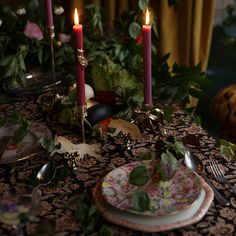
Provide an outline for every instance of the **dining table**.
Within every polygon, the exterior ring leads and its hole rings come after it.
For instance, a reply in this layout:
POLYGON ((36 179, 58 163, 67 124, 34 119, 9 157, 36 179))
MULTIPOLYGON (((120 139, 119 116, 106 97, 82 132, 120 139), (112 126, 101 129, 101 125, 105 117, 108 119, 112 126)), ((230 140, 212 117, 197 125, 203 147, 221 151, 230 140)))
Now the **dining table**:
MULTIPOLYGON (((51 162, 56 166, 56 175, 49 184, 39 187, 42 193, 40 208, 24 222, 23 229, 25 235, 55 235, 59 236, 86 235, 124 235, 128 236, 149 235, 166 235, 170 236, 177 235, 193 236, 202 235, 236 235, 236 197, 228 184, 217 182, 212 173, 209 164, 209 159, 216 159, 224 170, 226 176, 236 188, 236 161, 227 162, 220 154, 219 144, 192 116, 181 109, 175 107, 171 121, 155 122, 153 130, 147 129, 142 130, 142 139, 138 141, 130 141, 132 145, 127 146, 127 140, 119 137, 108 137, 104 140, 92 135, 91 131, 87 130, 85 134, 86 143, 99 145, 102 151, 100 156, 96 157, 88 155, 78 161, 76 169, 69 165, 67 159, 60 153, 51 154, 43 149, 37 153, 21 160, 10 163, 0 163, 0 190, 6 185, 24 183, 35 185, 37 180, 36 176, 41 167, 46 163, 51 162), (183 140, 187 137, 191 140, 198 140, 198 145, 192 144, 191 148, 202 161, 207 175, 213 185, 224 194, 230 203, 230 206, 223 206, 214 199, 210 204, 206 212, 194 223, 164 230, 150 232, 136 228, 129 227, 125 224, 116 224, 103 215, 94 198, 94 189, 109 172, 126 164, 137 161, 137 157, 144 151, 153 150, 158 151, 158 141, 161 136, 161 130, 165 130, 165 134, 179 140, 183 140)), ((80 128, 72 127, 61 124, 58 119, 59 109, 58 107, 47 110, 40 103, 36 95, 19 98, 9 103, 0 103, 0 118, 10 117, 15 112, 19 112, 25 119, 37 125, 45 127, 52 138, 56 135, 65 137, 75 144, 82 143, 80 128)), ((0 223, 0 236, 14 235, 14 228, 10 225, 0 223)))

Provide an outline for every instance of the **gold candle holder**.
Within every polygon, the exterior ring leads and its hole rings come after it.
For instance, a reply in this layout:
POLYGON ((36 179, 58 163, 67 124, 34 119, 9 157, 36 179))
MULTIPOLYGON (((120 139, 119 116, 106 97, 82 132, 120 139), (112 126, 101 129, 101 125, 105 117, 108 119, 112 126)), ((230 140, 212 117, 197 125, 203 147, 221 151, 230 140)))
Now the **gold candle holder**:
POLYGON ((87 122, 86 118, 87 114, 87 106, 85 105, 81 106, 79 106, 78 109, 78 118, 80 119, 81 129, 82 141, 83 143, 87 142, 85 140, 85 122, 87 122))
POLYGON ((51 60, 52 71, 53 79, 53 84, 54 82, 53 91, 53 105, 55 105, 56 101, 56 83, 55 66, 55 61, 54 48, 53 44, 55 35, 54 26, 48 26, 47 30, 48 36, 50 39, 50 44, 51 60))
POLYGON ((77 60, 83 69, 85 69, 88 65, 88 61, 84 56, 84 51, 83 49, 79 49, 79 47, 76 51, 76 56, 77 60))
POLYGON ((135 117, 134 118, 133 122, 144 130, 147 128, 154 132, 155 132, 155 124, 159 122, 163 122, 163 118, 164 112, 160 109, 150 104, 143 104, 143 106, 142 107, 138 107, 134 112, 135 117))

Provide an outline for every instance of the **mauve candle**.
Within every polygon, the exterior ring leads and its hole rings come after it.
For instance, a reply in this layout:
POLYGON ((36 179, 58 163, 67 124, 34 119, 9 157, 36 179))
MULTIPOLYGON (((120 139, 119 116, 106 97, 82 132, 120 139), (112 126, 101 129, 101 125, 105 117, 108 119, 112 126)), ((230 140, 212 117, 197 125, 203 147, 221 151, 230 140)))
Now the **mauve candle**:
MULTIPOLYGON (((80 64, 76 57, 76 79, 77 97, 77 103, 79 106, 83 106, 86 105, 85 90, 85 82, 84 69, 80 64)), ((77 54, 77 50, 83 50, 83 28, 81 24, 79 24, 79 20, 78 13, 77 9, 75 9, 74 18, 74 27, 73 25, 74 40, 76 52, 77 54)))
POLYGON ((146 17, 145 26, 144 24, 142 28, 143 42, 143 51, 144 71, 144 104, 150 105, 151 103, 152 105, 152 70, 151 65, 152 67, 151 52, 151 34, 150 15, 148 9, 147 9, 146 13, 146 17))
POLYGON ((52 1, 50 0, 45 0, 45 7, 46 11, 47 25, 49 27, 53 27, 53 16, 52 5, 52 1))

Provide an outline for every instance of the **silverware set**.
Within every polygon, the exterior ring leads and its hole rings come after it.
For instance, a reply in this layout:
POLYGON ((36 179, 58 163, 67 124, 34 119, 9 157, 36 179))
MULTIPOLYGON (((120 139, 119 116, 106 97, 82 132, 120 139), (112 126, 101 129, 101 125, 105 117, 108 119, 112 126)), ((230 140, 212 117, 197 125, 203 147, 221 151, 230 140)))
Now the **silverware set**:
POLYGON ((216 199, 221 205, 225 206, 229 206, 230 204, 230 202, 216 189, 207 176, 206 172, 205 172, 203 163, 202 162, 198 157, 198 156, 193 153, 192 151, 188 150, 186 150, 184 157, 184 161, 186 166, 193 171, 201 175, 208 184, 212 189, 214 193, 214 195, 216 199))
POLYGON ((223 170, 222 168, 217 161, 218 160, 212 159, 210 159, 209 162, 210 168, 215 178, 218 182, 227 184, 234 193, 236 196, 236 189, 233 185, 225 175, 223 170))

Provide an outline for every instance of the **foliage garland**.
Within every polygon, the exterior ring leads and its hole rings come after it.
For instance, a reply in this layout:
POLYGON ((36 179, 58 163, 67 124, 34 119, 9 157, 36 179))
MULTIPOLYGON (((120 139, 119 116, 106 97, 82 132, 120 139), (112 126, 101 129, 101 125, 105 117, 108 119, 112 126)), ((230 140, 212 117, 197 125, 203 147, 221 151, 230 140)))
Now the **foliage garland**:
MULTIPOLYGON (((84 30, 84 46, 90 65, 86 71, 88 82, 94 87, 95 91, 99 89, 104 90, 111 89, 118 93, 118 96, 126 94, 132 89, 129 99, 131 101, 128 105, 124 96, 117 102, 129 107, 134 105, 139 106, 142 104, 142 80, 143 70, 142 66, 143 61, 142 52, 142 37, 141 30, 143 11, 149 6, 149 0, 138 0, 137 9, 133 12, 129 11, 125 12, 112 24, 103 23, 103 15, 101 6, 94 4, 90 4, 86 6, 86 15, 83 20, 84 30), (116 84, 117 80, 121 84, 116 84)), ((16 9, 0 5, 1 20, 0 43, 0 74, 1 72, 0 82, 6 90, 16 87, 25 85, 25 80, 23 75, 32 67, 39 66, 44 68, 50 65, 49 40, 44 36, 41 40, 27 37, 23 31, 28 21, 36 23, 43 32, 47 32, 44 25, 43 5, 41 1, 35 0, 31 0, 27 6, 23 6, 16 9)), ((161 57, 158 52, 158 46, 153 43, 152 47, 153 69, 153 95, 158 99, 165 100, 165 103, 171 104, 176 102, 184 106, 188 103, 189 94, 196 98, 202 95, 203 88, 209 84, 205 76, 201 71, 200 64, 190 68, 175 64, 171 69, 167 62, 169 54, 161 57)), ((67 26, 65 20, 65 14, 61 6, 55 6, 54 12, 55 18, 55 27, 56 37, 54 42, 55 52, 56 68, 64 71, 65 77, 75 80, 74 71, 74 53, 72 40, 64 41, 61 36, 72 38, 70 27, 67 26)), ((154 16, 152 20, 153 38, 153 42, 158 42, 158 28, 154 16)), ((177 10, 177 1, 168 1, 170 7, 174 6, 177 10)), ((73 110, 74 101, 66 107, 73 110)), ((70 99, 74 97, 69 95, 70 99)))

